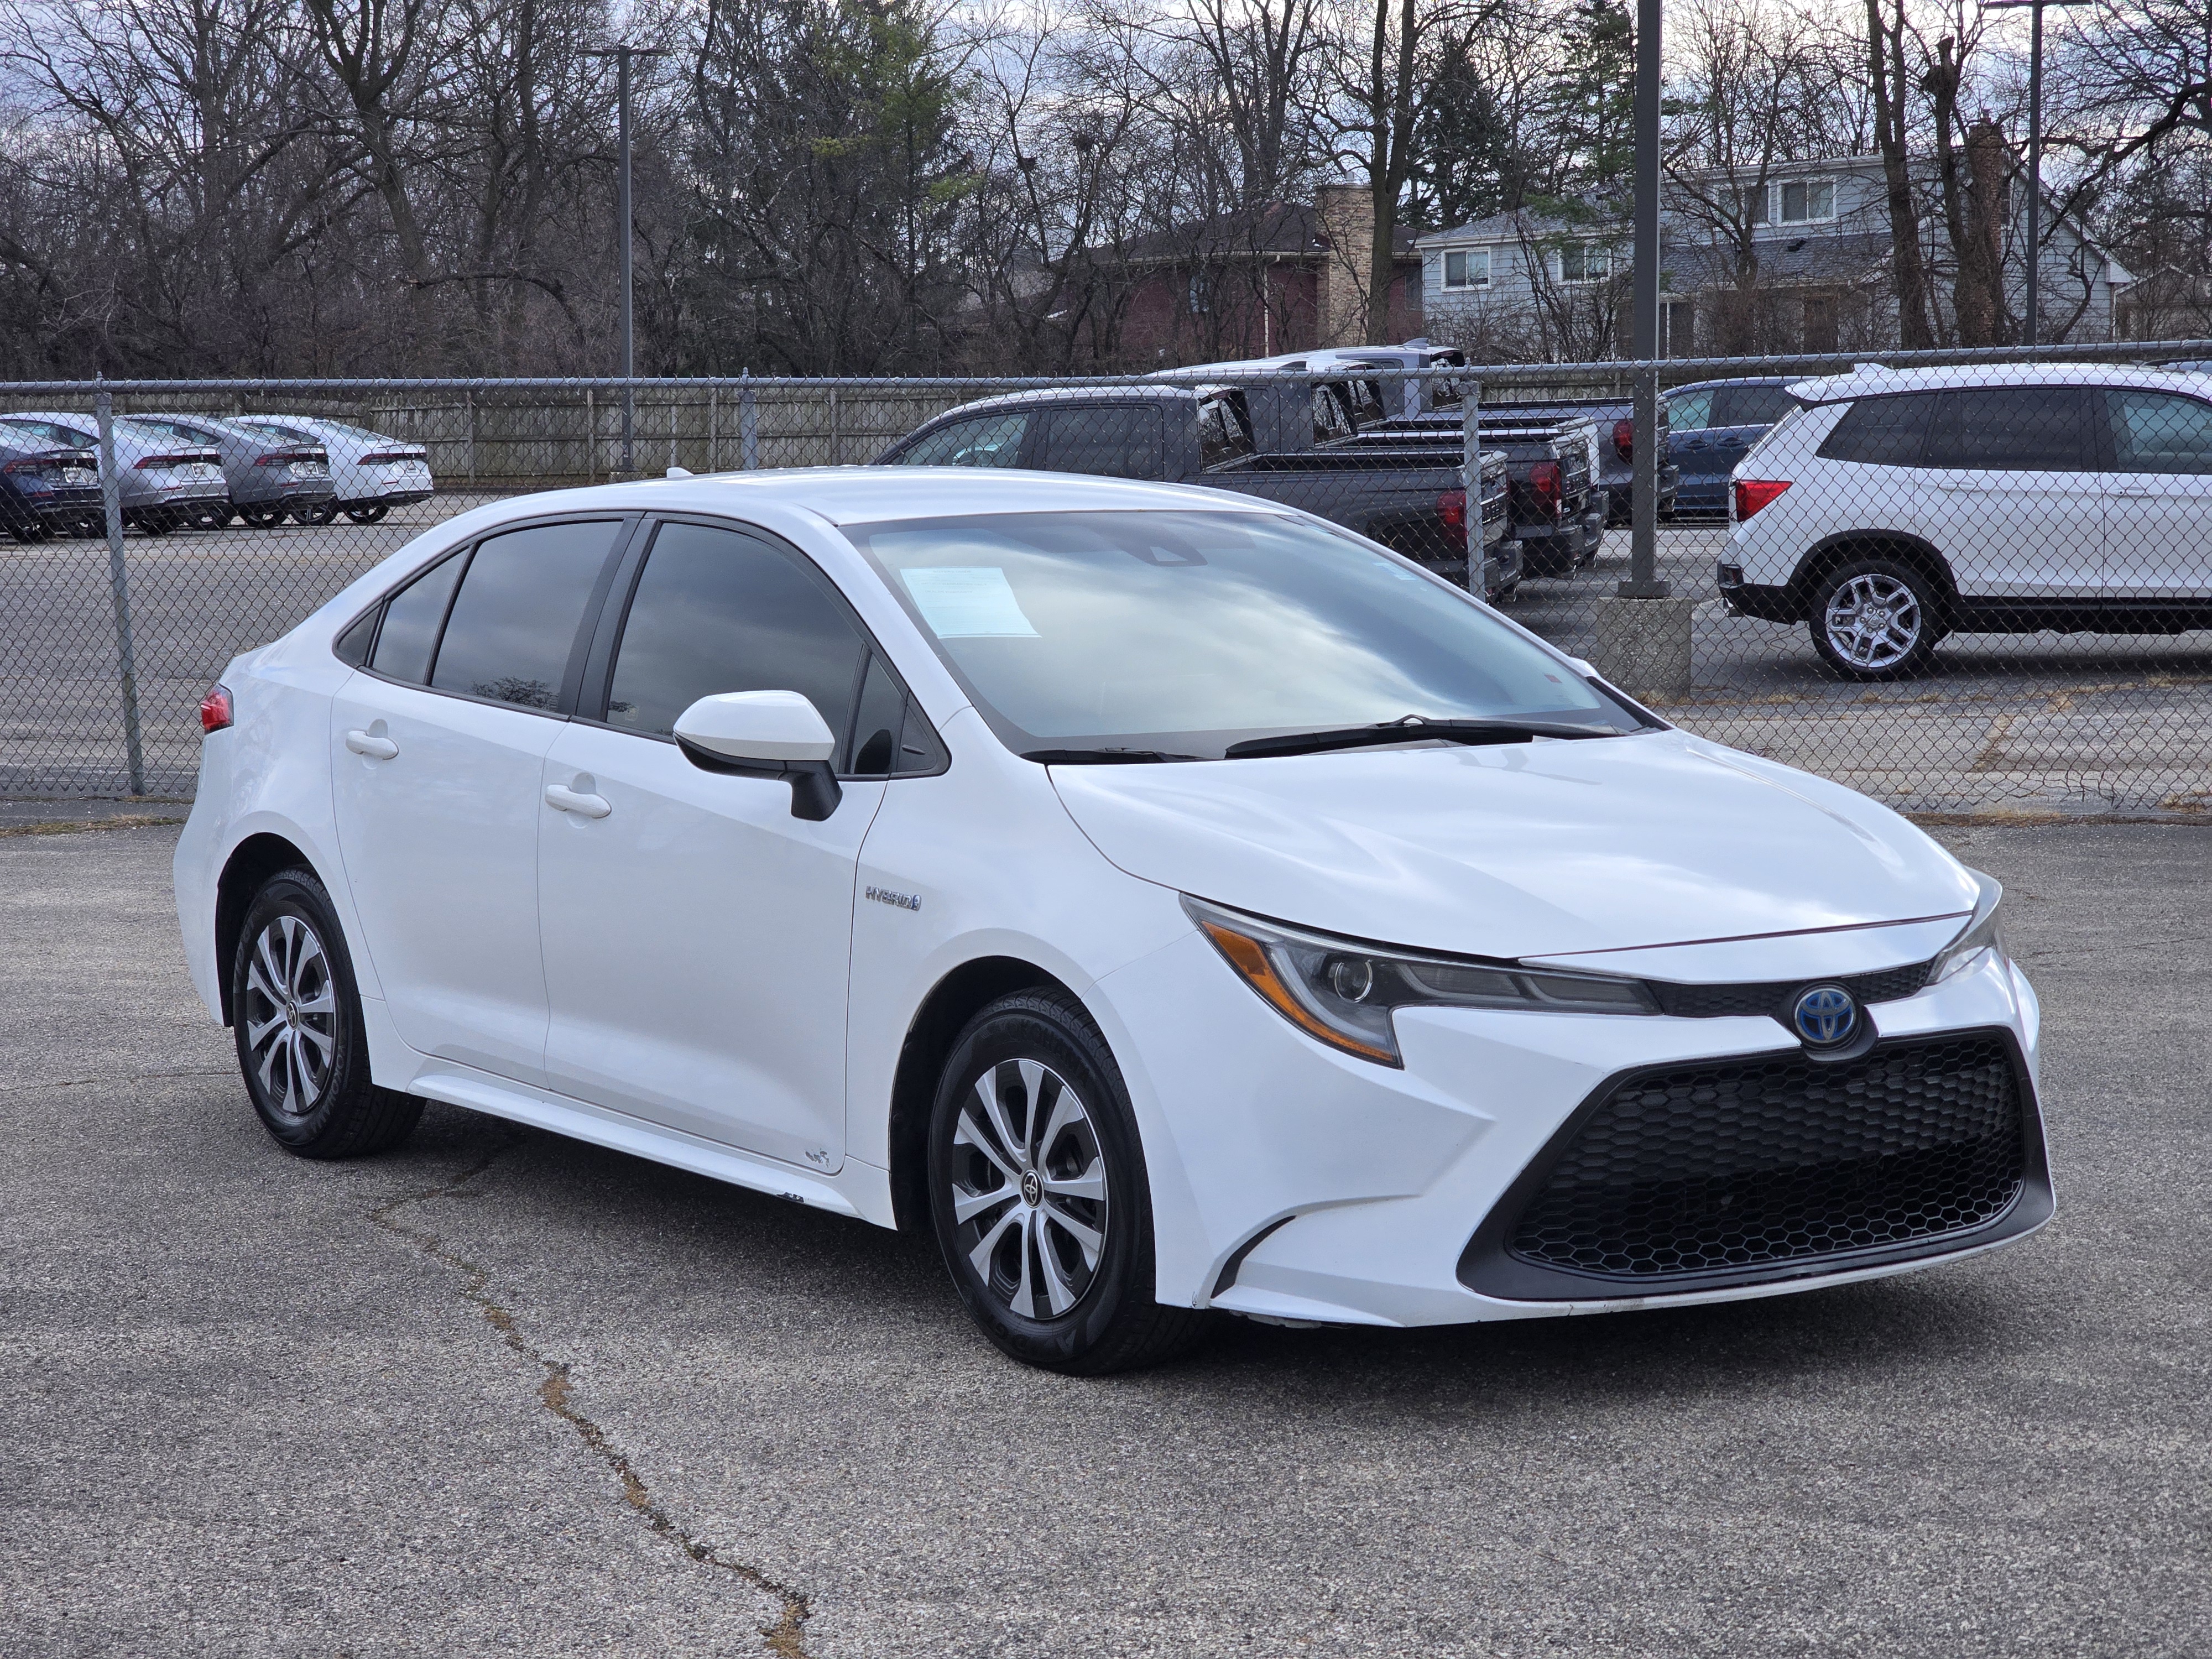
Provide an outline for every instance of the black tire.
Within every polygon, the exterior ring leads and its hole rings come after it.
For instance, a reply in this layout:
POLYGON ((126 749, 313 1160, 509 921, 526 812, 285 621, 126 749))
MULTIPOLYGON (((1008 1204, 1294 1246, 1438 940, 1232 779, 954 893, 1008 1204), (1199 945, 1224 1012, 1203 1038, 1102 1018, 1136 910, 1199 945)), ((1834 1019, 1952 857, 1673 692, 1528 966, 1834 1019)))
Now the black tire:
POLYGON ((312 872, 295 868, 271 877, 248 908, 231 968, 234 1041, 248 1095, 270 1135, 295 1156, 320 1159, 347 1158, 385 1151, 404 1141, 420 1120, 421 1098, 377 1086, 371 1080, 365 1030, 350 959, 325 890, 312 872))
POLYGON ((316 504, 292 508, 290 515, 296 523, 307 526, 318 526, 329 524, 336 518, 338 510, 334 501, 325 501, 316 504))
POLYGON ((1064 993, 1036 991, 1006 996, 984 1008, 965 1027, 946 1063, 933 1105, 927 1146, 932 1223, 961 1300, 990 1340, 1012 1358, 1063 1374, 1092 1376, 1156 1364, 1189 1349, 1205 1333, 1208 1316, 1197 1310, 1163 1307, 1153 1299, 1154 1257, 1144 1154, 1117 1065, 1081 1006, 1064 993), (988 1199, 963 1222, 955 1212, 957 1197, 988 1199), (1093 1231, 1100 1238, 1094 1262, 1077 1233, 1093 1231), (993 1235, 998 1240, 979 1270, 972 1255, 993 1235), (977 1089, 988 1079, 998 1106, 995 1118, 977 1089), (1103 1178, 1097 1202, 1073 1193, 1103 1178))
POLYGON ((280 525, 286 516, 286 508, 239 507, 239 516, 248 526, 258 529, 270 529, 280 525))
POLYGON ((388 503, 364 507, 349 507, 344 510, 348 520, 356 525, 370 526, 381 522, 390 510, 388 503))
POLYGON ((150 509, 138 514, 134 521, 143 535, 156 537, 167 533, 175 527, 176 520, 167 509, 150 509))
POLYGON ((1844 678, 1865 682, 1914 678, 1928 669, 1936 646, 1946 632, 1942 596, 1925 575, 1913 566, 1887 557, 1869 556, 1851 560, 1827 574, 1816 586, 1806 617, 1814 646, 1826 665, 1844 678))
POLYGON ((68 521, 66 526, 67 532, 72 538, 90 539, 105 534, 106 525, 104 516, 87 514, 76 516, 68 521))
POLYGON ((212 532, 227 527, 236 517, 235 510, 227 501, 217 504, 200 507, 191 510, 189 519, 191 526, 198 530, 212 532))

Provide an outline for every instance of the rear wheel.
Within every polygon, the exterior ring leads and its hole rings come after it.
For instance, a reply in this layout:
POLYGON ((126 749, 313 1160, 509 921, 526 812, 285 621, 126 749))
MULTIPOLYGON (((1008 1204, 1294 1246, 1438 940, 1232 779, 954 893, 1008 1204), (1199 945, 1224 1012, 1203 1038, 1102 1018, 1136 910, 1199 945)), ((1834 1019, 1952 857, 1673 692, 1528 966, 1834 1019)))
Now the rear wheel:
POLYGON ((149 536, 161 536, 174 529, 178 521, 173 511, 165 508, 151 508, 140 513, 134 520, 142 533, 149 536))
POLYGON ((325 501, 321 502, 291 509, 291 516, 299 525, 313 526, 326 525, 331 522, 337 515, 337 508, 334 501, 325 501))
POLYGON ((345 517, 356 525, 367 526, 377 524, 386 517, 390 509, 386 503, 345 508, 345 517))
POLYGON ((204 531, 214 531, 226 527, 236 518, 235 510, 226 501, 198 507, 191 511, 189 521, 193 528, 204 531))
POLYGON ((1815 650, 1830 666, 1848 678, 1869 681, 1909 678, 1924 672, 1943 633, 1940 599, 1924 574, 1911 566, 1888 558, 1869 557, 1853 561, 1828 574, 1815 591, 1808 619, 1815 650))
POLYGON ((1006 997, 983 1009, 964 1030, 943 1072, 930 1125, 928 1176, 934 1230, 959 1296, 988 1337, 1012 1358, 1067 1374, 1092 1375, 1154 1364, 1188 1348, 1205 1331, 1205 1316, 1194 1310, 1164 1308, 1153 1300, 1154 1262, 1146 1175, 1133 1121, 1112 1054, 1079 1005, 1062 993, 1030 992, 1006 997))
POLYGON ((371 1081, 364 1026, 350 961, 325 890, 311 872, 295 869, 280 873, 263 886, 248 911, 231 967, 233 1029, 241 1073, 256 1110, 271 1137, 298 1157, 344 1158, 383 1151, 404 1140, 420 1119, 422 1099, 377 1086, 371 1081))
POLYGON ((249 526, 258 529, 273 528, 283 522, 286 515, 286 508, 241 507, 238 509, 240 518, 249 526))

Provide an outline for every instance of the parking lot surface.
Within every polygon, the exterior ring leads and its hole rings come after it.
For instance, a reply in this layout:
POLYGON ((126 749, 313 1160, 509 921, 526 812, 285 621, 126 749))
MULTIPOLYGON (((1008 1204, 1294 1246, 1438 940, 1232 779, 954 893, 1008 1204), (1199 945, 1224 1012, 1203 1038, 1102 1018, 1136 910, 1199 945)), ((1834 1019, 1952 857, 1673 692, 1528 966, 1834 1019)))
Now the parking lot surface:
POLYGON ((0 1203, 8 1237, 0 1342, 0 1653, 1036 1655, 2203 1655, 2212 1622, 2212 1133, 2210 835, 2192 828, 2119 825, 1958 831, 1952 844, 2008 884, 2014 946, 2045 996, 2045 1093, 2061 1209, 2025 1246, 1965 1264, 1841 1290, 1701 1310, 1403 1333, 1291 1331, 1230 1321, 1194 1360, 1134 1377, 1073 1381, 1012 1366, 968 1325, 929 1245, 438 1105, 398 1154, 349 1164, 295 1162, 266 1139, 185 979, 168 889, 172 827, 0 836, 0 1203))

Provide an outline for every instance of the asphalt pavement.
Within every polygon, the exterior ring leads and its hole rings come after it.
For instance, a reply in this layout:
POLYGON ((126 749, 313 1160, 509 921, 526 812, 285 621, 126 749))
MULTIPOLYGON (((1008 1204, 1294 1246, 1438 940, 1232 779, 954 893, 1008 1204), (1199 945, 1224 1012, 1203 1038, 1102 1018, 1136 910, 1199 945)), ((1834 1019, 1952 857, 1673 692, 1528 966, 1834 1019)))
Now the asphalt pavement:
POLYGON ((185 979, 169 891, 170 826, 0 838, 0 1654, 1082 1656, 2202 1656, 2212 1648, 2212 1122, 2205 1079, 2212 1066, 2212 835, 2191 827, 2102 825, 1944 832, 2010 891, 2014 945, 2045 998, 2045 1094, 2061 1212, 2043 1235, 1996 1256, 1870 1285, 1719 1308, 1406 1333, 1279 1330, 1230 1320, 1196 1358, 1139 1376, 1075 1382, 1012 1366, 969 1327, 930 1245, 439 1105, 401 1152, 349 1164, 296 1162, 266 1139, 185 979))

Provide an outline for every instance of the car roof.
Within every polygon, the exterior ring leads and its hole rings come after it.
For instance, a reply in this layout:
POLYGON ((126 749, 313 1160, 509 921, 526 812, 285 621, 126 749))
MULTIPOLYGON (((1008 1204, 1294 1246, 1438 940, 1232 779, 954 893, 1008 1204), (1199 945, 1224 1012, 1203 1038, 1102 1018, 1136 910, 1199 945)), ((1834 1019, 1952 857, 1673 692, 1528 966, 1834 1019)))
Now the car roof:
POLYGON ((70 412, 40 410, 11 410, 0 415, 0 420, 16 421, 38 421, 68 426, 76 429, 96 429, 96 416, 70 412))
POLYGON ((1152 402, 1166 396, 1198 397, 1198 390, 1191 386, 1148 385, 1133 386, 1059 386, 1029 389, 990 396, 957 406, 933 417, 928 425, 953 415, 966 416, 979 412, 1030 405, 1052 406, 1091 400, 1104 402, 1136 400, 1152 402))
MULTIPOLYGON (((1298 516, 1273 502, 1211 489, 1026 470, 953 467, 847 466, 736 472, 592 486, 557 492, 562 509, 683 512, 745 515, 750 507, 796 508, 839 526, 916 519, 1030 512, 1098 510, 1211 511, 1298 516)), ((553 497, 540 495, 514 501, 526 513, 544 513, 553 497)))
POLYGON ((1791 381, 1791 393, 1810 404, 1834 403, 1863 397, 1905 392, 2004 386, 2100 386, 2182 392, 2202 397, 2212 389, 2212 376, 2183 371, 2099 364, 2053 362, 1974 365, 1893 369, 1875 362, 1858 366, 1843 375, 1791 381))
POLYGON ((1793 383, 1789 376, 1765 376, 1762 377, 1739 377, 1696 381, 1666 389, 1662 395, 1670 397, 1686 392, 1730 386, 1790 386, 1793 383))

